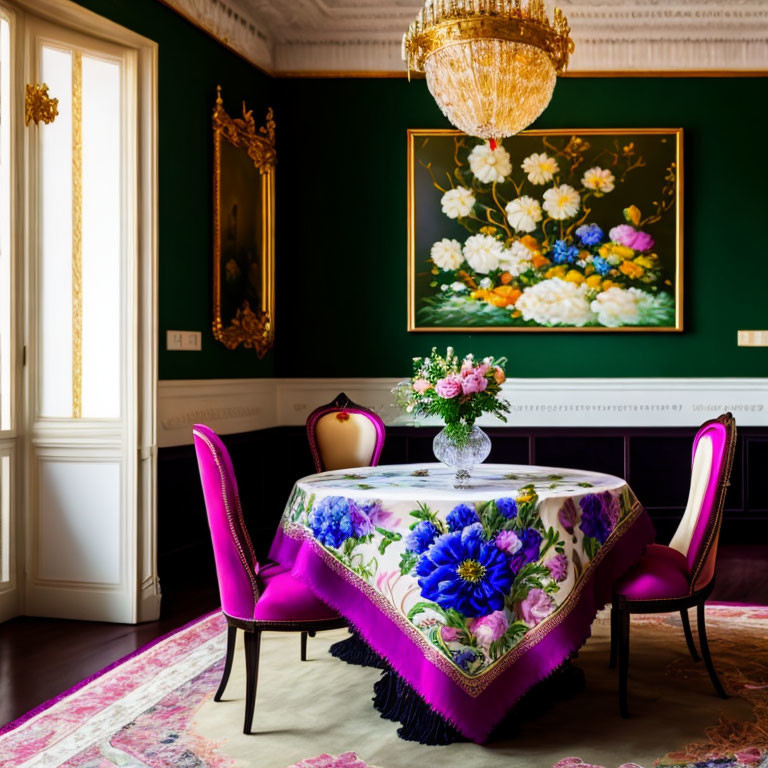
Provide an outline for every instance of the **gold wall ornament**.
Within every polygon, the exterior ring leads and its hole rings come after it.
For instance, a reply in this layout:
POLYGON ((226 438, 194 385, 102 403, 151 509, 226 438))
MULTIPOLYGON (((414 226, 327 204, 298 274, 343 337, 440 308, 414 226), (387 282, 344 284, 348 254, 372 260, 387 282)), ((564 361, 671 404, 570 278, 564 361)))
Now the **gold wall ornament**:
POLYGON ((48 124, 52 123, 58 114, 58 99, 49 96, 47 84, 28 84, 26 85, 25 98, 25 125, 29 126, 30 122, 34 121, 35 125, 41 122, 48 124))
POLYGON ((275 123, 272 109, 268 109, 265 124, 257 129, 252 113, 243 102, 241 118, 231 118, 224 108, 219 85, 213 115, 214 154, 214 278, 213 336, 230 350, 241 346, 254 350, 261 359, 274 344, 274 213, 276 153, 275 148, 275 123))
POLYGON ((557 75, 564 72, 574 47, 567 19, 557 7, 550 23, 543 0, 428 0, 403 37, 403 55, 408 71, 425 72, 430 91, 446 117, 460 130, 474 136, 494 140, 514 135, 532 123, 544 110, 551 99, 557 75))

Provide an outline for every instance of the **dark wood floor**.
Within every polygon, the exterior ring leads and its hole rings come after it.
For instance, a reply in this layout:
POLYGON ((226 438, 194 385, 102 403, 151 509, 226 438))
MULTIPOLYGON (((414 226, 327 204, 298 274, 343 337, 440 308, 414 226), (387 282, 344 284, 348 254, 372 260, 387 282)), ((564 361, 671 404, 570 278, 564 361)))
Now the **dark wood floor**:
POLYGON ((217 589, 208 585, 185 588, 175 585, 164 593, 162 614, 160 620, 137 625, 131 625, 23 617, 0 624, 0 726, 9 722, 153 640, 216 608, 219 604, 217 589))
MULTIPOLYGON (((160 620, 137 626, 21 617, 0 625, 0 725, 9 722, 154 639, 217 607, 219 595, 210 579, 198 584, 164 584, 163 613, 160 620)), ((736 547, 722 547, 718 561, 718 582, 712 599, 720 601, 768 604, 768 545, 736 547)))

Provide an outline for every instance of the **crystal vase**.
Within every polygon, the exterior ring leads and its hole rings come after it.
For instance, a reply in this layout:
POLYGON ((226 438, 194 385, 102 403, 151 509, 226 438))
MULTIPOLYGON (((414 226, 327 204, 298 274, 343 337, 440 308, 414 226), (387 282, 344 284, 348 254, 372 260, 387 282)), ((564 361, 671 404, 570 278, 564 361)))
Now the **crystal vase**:
POLYGON ((486 460, 491 450, 491 441, 487 434, 478 427, 474 425, 467 440, 459 445, 449 436, 444 428, 436 435, 433 441, 433 451, 436 458, 445 465, 456 470, 454 488, 469 488, 470 469, 486 460))

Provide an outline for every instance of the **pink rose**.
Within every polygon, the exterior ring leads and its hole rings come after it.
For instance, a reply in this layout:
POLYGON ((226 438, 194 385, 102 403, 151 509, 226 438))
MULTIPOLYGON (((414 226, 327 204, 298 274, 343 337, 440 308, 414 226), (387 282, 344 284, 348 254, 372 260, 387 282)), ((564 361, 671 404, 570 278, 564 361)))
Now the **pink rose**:
POLYGON ((417 393, 422 394, 432 387, 431 383, 425 379, 418 379, 414 381, 412 387, 417 393))
POLYGON ((448 642, 452 642, 458 640, 459 636, 459 630, 453 627, 441 626, 440 631, 443 641, 448 642))
POLYGON ((488 382, 484 375, 475 372, 463 378, 461 382, 461 387, 464 394, 467 395, 484 391, 488 387, 488 382))
POLYGON ((539 588, 534 588, 529 591, 527 596, 520 605, 520 615, 525 622, 534 626, 536 625, 553 611, 553 604, 551 598, 547 595, 545 591, 539 588))
POLYGON ((495 546, 499 549, 511 555, 516 554, 522 546, 522 543, 517 535, 513 531, 507 530, 502 530, 497 535, 495 541, 495 546))
POLYGON ((462 385, 459 379, 454 376, 450 376, 438 381, 435 386, 435 390, 439 396, 445 399, 450 399, 460 394, 462 390, 462 385))
POLYGON ((493 377, 497 384, 502 385, 506 379, 506 376, 504 372, 500 367, 496 366, 494 369, 493 377))
POLYGON ((500 639, 508 629, 509 624, 504 611, 498 610, 475 621, 472 628, 472 632, 480 645, 487 648, 494 642, 500 639))
POLYGON ((568 568, 568 560, 565 554, 561 553, 558 553, 547 562, 546 565, 549 570, 552 577, 556 582, 562 582, 567 578, 568 568))
POLYGON ((611 229, 609 233, 610 239, 622 245, 637 251, 646 251, 651 249, 654 245, 654 241, 652 237, 646 233, 637 230, 633 227, 629 225, 620 225, 611 229))

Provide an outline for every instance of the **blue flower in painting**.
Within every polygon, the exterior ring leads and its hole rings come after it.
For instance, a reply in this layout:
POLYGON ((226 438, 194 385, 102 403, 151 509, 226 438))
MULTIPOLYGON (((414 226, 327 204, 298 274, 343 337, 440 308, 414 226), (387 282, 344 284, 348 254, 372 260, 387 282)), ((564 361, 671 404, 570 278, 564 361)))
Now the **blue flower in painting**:
POLYGON ((456 531, 441 535, 428 550, 422 554, 416 566, 416 572, 422 597, 438 604, 444 609, 454 609, 466 617, 480 617, 502 609, 511 588, 514 576, 510 568, 510 556, 482 538, 481 525, 473 525, 463 531, 456 531))
POLYGON ((597 274, 604 276, 611 270, 611 266, 607 260, 599 256, 595 256, 591 262, 597 274))
POLYGON ((463 504, 455 506, 447 516, 446 520, 451 531, 458 531, 474 523, 479 522, 479 517, 474 507, 463 504))
POLYGON ((347 500, 340 496, 330 496, 322 499, 311 512, 308 519, 308 524, 317 540, 328 547, 339 548, 344 541, 354 535, 354 527, 351 519, 347 500))
POLYGON ((580 240, 583 245, 587 246, 599 244, 604 239, 604 231, 596 224, 586 224, 579 227, 575 230, 575 234, 580 240))
POLYGON ((470 665, 474 662, 477 657, 476 653, 472 650, 467 650, 455 654, 454 661, 460 668, 466 671, 468 670, 470 665))
POLYGON ((554 245, 553 251, 555 264, 572 264, 578 259, 579 251, 578 247, 574 246, 570 246, 563 240, 557 240, 554 245))
POLYGON ((406 539, 405 548, 409 551, 421 554, 431 546, 438 534, 436 526, 432 522, 424 520, 418 523, 413 529, 406 539))
POLYGON ((540 548, 542 536, 536 529, 528 528, 516 534, 523 545, 518 550, 512 557, 510 565, 512 572, 516 575, 526 564, 537 561, 540 555, 540 548))
POLYGON ((516 501, 512 498, 507 497, 494 500, 499 513, 504 517, 508 519, 514 519, 517 515, 517 506, 516 501))
POLYGON ((581 520, 579 526, 585 536, 593 537, 602 544, 606 541, 612 530, 618 517, 610 503, 612 499, 605 499, 602 494, 587 494, 578 501, 582 511, 581 520))

